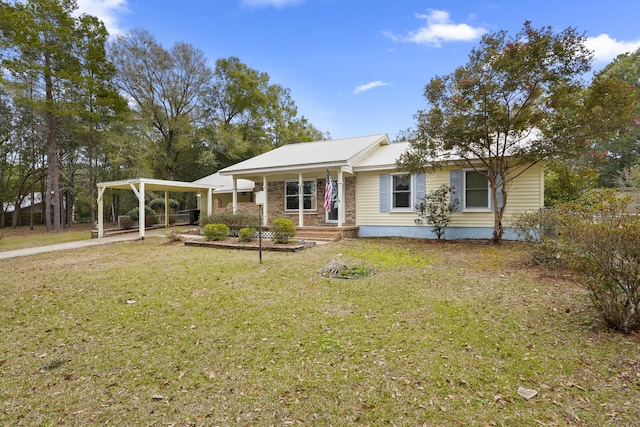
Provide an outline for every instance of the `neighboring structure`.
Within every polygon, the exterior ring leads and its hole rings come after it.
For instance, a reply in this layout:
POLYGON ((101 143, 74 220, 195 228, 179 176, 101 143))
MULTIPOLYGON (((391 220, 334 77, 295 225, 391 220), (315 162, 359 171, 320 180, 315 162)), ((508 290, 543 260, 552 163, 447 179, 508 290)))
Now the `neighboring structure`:
MULTIPOLYGON (((266 196, 262 214, 265 225, 277 217, 289 217, 301 228, 312 226, 341 227, 358 227, 360 237, 393 236, 432 238, 431 227, 423 223, 413 209, 426 193, 444 184, 455 184, 460 211, 455 213, 446 233, 447 239, 478 238, 491 238, 493 229, 492 203, 486 177, 470 168, 467 163, 448 161, 432 173, 408 175, 396 170, 396 160, 410 146, 406 143, 391 144, 386 134, 286 145, 221 170, 219 175, 231 177, 235 183, 231 206, 234 211, 238 209, 242 192, 238 184, 240 179, 256 182, 255 191, 265 190, 266 196), (326 212, 323 205, 327 174, 337 183, 331 196, 330 210, 326 212), (303 202, 299 210, 299 200, 303 202)), ((505 212, 505 222, 513 212, 538 210, 544 204, 544 180, 541 164, 534 164, 511 182, 508 190, 509 198, 505 212)), ((503 238, 512 240, 516 236, 507 229, 503 238)))
MULTIPOLYGON (((171 181, 144 178, 98 183, 98 195, 97 199, 98 207, 97 237, 104 237, 104 193, 106 189, 130 190, 134 192, 138 199, 140 212, 144 212, 146 196, 146 191, 164 192, 165 200, 165 226, 169 226, 169 192, 190 193, 196 193, 198 201, 198 208, 202 214, 209 214, 224 210, 232 203, 233 195, 236 195, 236 201, 252 201, 254 184, 250 181, 242 180, 235 180, 230 177, 223 177, 218 174, 214 174, 193 182, 171 181)), ((145 238, 145 220, 144 215, 140 215, 138 228, 140 237, 145 238)))

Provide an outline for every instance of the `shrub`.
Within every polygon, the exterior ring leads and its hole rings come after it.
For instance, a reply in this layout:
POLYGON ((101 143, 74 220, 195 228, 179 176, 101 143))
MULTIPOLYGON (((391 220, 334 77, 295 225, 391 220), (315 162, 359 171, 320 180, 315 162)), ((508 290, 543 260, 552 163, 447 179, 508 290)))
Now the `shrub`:
POLYGON ((566 220, 561 223, 560 229, 561 235, 565 242, 565 252, 569 263, 589 291, 592 302, 600 312, 604 321, 610 328, 626 333, 640 330, 640 244, 640 217, 627 211, 628 199, 617 197, 613 190, 590 193, 578 203, 563 208, 566 220))
MULTIPOLYGON (((159 213, 163 213, 164 212, 165 200, 164 198, 158 198, 151 200, 148 204, 148 206, 153 210, 159 213)), ((177 209, 180 207, 180 203, 177 200, 173 199, 169 199, 169 205, 170 209, 177 209)))
POLYGON ((121 228, 127 230, 133 228, 135 222, 131 217, 127 216, 124 216, 119 219, 119 224, 121 228))
POLYGON ((208 215, 200 215, 198 222, 199 227, 204 227, 208 224, 223 224, 228 225, 229 229, 236 232, 242 228, 249 227, 258 227, 260 223, 260 220, 258 216, 243 212, 232 213, 230 212, 221 212, 208 215))
POLYGON ((452 214, 455 210, 457 206, 457 199, 453 203, 449 203, 448 196, 452 189, 449 185, 443 184, 438 188, 425 196, 424 201, 415 207, 418 215, 425 219, 426 222, 433 227, 432 232, 436 234, 438 240, 444 236, 446 228, 452 219, 452 214))
POLYGON ((514 229, 520 240, 526 243, 528 252, 535 264, 551 266, 555 265, 559 266, 564 265, 564 258, 560 257, 561 249, 561 243, 559 239, 558 230, 560 222, 560 214, 558 210, 554 209, 541 209, 536 212, 524 212, 515 214, 511 221, 511 225, 514 229))
POLYGON ((204 235, 207 240, 216 241, 221 240, 228 237, 230 231, 228 226, 224 224, 207 224, 204 228, 204 235))
MULTIPOLYGON (((145 206, 145 225, 153 225, 158 223, 158 218, 155 212, 149 206, 145 206)), ((129 211, 127 215, 134 221, 139 221, 139 208, 137 207, 129 211)))
POLYGON ((238 235, 238 240, 241 242, 249 242, 253 239, 253 235, 256 233, 256 229, 251 227, 244 227, 239 230, 238 235))
POLYGON ((276 218, 273 222, 271 227, 272 235, 273 233, 272 240, 276 243, 289 243, 292 237, 295 236, 296 231, 294 223, 290 219, 284 218, 276 218))
POLYGON ((182 237, 174 228, 173 230, 165 232, 164 235, 165 237, 169 239, 169 242, 177 242, 182 241, 182 237))

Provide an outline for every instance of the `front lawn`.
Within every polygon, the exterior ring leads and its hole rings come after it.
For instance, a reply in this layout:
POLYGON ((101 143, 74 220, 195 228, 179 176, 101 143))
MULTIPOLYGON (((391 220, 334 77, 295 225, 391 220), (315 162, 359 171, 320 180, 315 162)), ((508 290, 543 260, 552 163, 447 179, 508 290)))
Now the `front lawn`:
POLYGON ((50 245, 88 239, 91 239, 91 229, 89 224, 78 224, 69 229, 64 229, 60 232, 56 233, 47 233, 43 226, 38 226, 33 230, 29 230, 27 226, 14 229, 8 228, 4 229, 0 229, 0 252, 5 251, 21 249, 39 246, 50 245))
POLYGON ((604 331, 583 289, 572 283, 566 272, 526 267, 520 246, 508 243, 498 247, 477 243, 441 243, 399 239, 360 239, 329 244, 296 253, 265 252, 261 265, 255 252, 190 247, 158 237, 136 241, 0 261, 0 425, 155 425, 159 426, 272 425, 377 425, 634 426, 640 419, 640 338, 604 331), (317 272, 335 259, 374 270, 374 275, 352 280, 328 279, 317 272), (521 397, 519 388, 538 392, 532 399, 521 397))

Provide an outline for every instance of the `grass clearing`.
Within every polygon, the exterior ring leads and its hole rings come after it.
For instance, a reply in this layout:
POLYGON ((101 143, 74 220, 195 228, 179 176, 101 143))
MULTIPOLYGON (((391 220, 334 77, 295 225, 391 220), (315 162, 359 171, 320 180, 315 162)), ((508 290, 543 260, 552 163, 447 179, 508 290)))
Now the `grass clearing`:
POLYGON ((75 225, 70 229, 65 229, 58 233, 49 233, 45 232, 44 226, 38 226, 31 230, 26 227, 14 229, 0 229, 0 252, 5 251, 29 248, 39 246, 50 245, 88 239, 92 238, 90 225, 86 224, 75 225))
POLYGON ((635 426, 640 418, 640 339, 603 331, 584 291, 558 272, 523 266, 521 246, 508 244, 498 247, 469 243, 443 243, 401 239, 363 239, 334 243, 295 253, 265 252, 262 265, 254 252, 189 247, 157 238, 0 261, 0 334, 0 424, 7 425, 320 425, 568 425, 635 426), (375 270, 375 275, 354 280, 328 279, 317 274, 320 268, 336 257, 375 270), (530 401, 517 394, 519 386, 539 391, 530 401))

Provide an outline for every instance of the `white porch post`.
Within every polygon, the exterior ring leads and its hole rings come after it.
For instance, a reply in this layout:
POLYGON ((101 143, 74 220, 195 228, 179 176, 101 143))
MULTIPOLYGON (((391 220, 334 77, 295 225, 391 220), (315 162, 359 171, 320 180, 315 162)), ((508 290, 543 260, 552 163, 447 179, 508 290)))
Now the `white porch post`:
POLYGON ((106 187, 99 187, 98 190, 98 196, 97 200, 98 208, 98 238, 104 237, 104 211, 103 213, 104 205, 104 194, 106 187))
POLYGON ((268 222, 268 195, 267 180, 267 176, 263 176, 263 181, 262 192, 263 190, 265 196, 264 199, 264 203, 262 207, 262 218, 262 224, 263 226, 267 226, 268 222))
POLYGON ((145 234, 145 182, 140 182, 139 192, 138 196, 139 200, 139 237, 144 240, 145 234))
POLYGON ((301 173, 299 174, 298 191, 299 205, 298 226, 303 228, 304 224, 304 196, 303 177, 301 173))
POLYGON ((337 226, 342 228, 345 216, 344 214, 346 205, 344 194, 344 176, 341 168, 338 173, 338 211, 337 226))
POLYGON ((165 228, 168 228, 169 226, 169 194, 166 190, 165 193, 165 207, 164 211, 165 219, 165 228))
POLYGON ((206 201, 207 211, 207 215, 212 215, 213 211, 213 205, 212 201, 213 197, 212 193, 212 189, 207 189, 205 195, 206 193, 206 201))
POLYGON ((237 206, 238 200, 237 202, 238 197, 237 186, 237 180, 234 175, 233 180, 233 184, 232 203, 232 210, 234 214, 237 213, 237 206))

